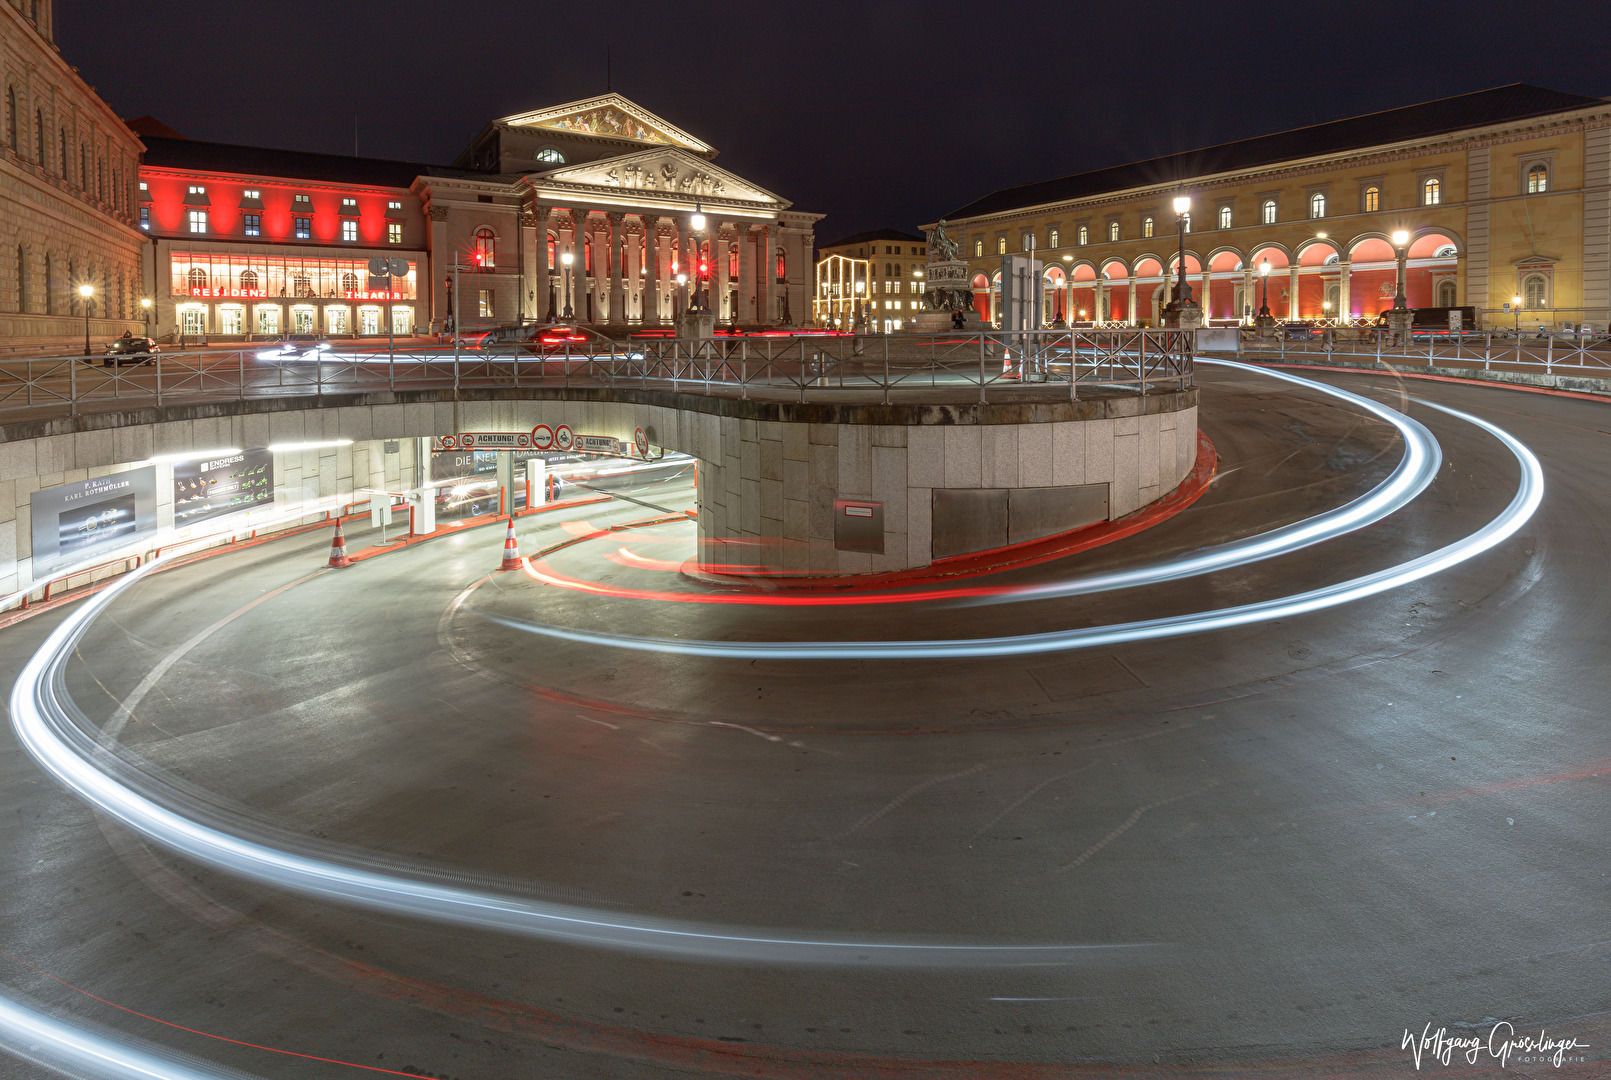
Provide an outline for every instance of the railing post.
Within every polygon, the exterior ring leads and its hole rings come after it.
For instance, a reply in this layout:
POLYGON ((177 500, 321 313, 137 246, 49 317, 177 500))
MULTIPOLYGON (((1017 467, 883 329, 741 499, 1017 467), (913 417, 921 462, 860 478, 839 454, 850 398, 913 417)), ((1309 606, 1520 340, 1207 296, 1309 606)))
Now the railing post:
POLYGON ((985 362, 986 356, 985 333, 980 330, 979 337, 979 403, 983 405, 986 401, 985 392, 985 362))
POLYGON ((883 337, 883 396, 882 403, 886 405, 890 404, 889 391, 889 343, 888 334, 883 337))
POLYGON ((244 400, 245 395, 244 362, 244 350, 237 351, 237 370, 238 392, 238 400, 244 400))
POLYGON ((1492 349, 1492 329, 1484 331, 1484 363, 1483 367, 1485 371, 1490 369, 1492 349))
POLYGON ((69 397, 70 403, 70 416, 76 416, 78 411, 77 390, 76 384, 77 380, 78 360, 71 360, 69 369, 70 379, 69 397))
POLYGON ((1546 337, 1546 374, 1552 374, 1553 356, 1554 331, 1550 331, 1546 337))
POLYGON ((156 388, 157 404, 161 406, 163 393, 162 386, 162 357, 159 351, 155 357, 156 375, 156 388))

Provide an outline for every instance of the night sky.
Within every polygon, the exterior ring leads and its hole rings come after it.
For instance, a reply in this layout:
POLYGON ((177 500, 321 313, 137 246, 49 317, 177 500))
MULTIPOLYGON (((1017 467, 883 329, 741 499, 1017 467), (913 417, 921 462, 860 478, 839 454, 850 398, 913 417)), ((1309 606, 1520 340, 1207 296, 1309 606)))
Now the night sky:
POLYGON ((58 0, 58 40, 65 56, 122 116, 152 114, 191 138, 351 154, 355 116, 361 155, 446 164, 490 118, 603 92, 608 43, 615 90, 718 148, 719 164, 826 218, 816 226, 819 244, 868 228, 914 228, 997 188, 1518 81, 1591 95, 1611 95, 1611 3, 1313 4, 1298 2, 1193 5, 951 2, 682 3, 360 2, 285 0, 248 6, 221 0, 58 0))

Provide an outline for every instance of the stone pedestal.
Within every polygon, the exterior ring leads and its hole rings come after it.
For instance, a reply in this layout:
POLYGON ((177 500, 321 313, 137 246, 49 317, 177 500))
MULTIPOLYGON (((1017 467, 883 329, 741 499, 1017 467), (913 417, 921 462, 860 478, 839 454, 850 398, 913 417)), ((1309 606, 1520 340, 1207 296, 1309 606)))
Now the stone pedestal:
POLYGON ((1410 341, 1410 333, 1413 322, 1413 315, 1412 310, 1395 308, 1386 312, 1387 325, 1392 332, 1394 343, 1400 346, 1407 346, 1410 341))
POLYGON ((1190 299, 1180 303, 1171 305, 1166 310, 1164 321, 1165 327, 1181 329, 1199 329, 1205 324, 1202 307, 1190 299))
POLYGON ((946 332, 953 328, 953 320, 951 311, 936 310, 918 312, 909 319, 910 329, 917 333, 928 334, 937 334, 946 332))
POLYGON ((709 339, 714 336, 715 314, 712 310, 693 309, 683 312, 678 321, 677 330, 678 337, 684 339, 709 339))

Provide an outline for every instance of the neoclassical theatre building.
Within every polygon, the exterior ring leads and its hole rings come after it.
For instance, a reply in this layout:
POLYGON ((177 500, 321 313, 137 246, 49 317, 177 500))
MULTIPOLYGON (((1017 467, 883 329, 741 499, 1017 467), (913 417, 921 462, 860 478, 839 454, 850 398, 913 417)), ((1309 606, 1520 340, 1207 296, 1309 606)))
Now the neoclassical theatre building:
POLYGON ((4 81, 3 128, 0 132, 0 350, 65 347, 83 338, 88 313, 91 333, 104 338, 138 327, 143 238, 135 226, 135 181, 142 144, 57 51, 54 41, 54 12, 51 0, 13 0, 0 4, 0 80, 4 81), (91 291, 87 307, 80 290, 87 285, 91 291))
POLYGON ((147 287, 155 298, 153 332, 213 342, 287 334, 359 337, 443 330, 456 310, 462 327, 565 319, 620 332, 670 327, 689 297, 694 269, 702 260, 709 269, 708 300, 721 322, 756 327, 809 321, 814 214, 794 212, 787 201, 715 165, 715 149, 617 94, 609 94, 490 122, 450 167, 245 147, 184 139, 148 118, 132 122, 147 144, 138 193, 138 224, 152 239, 147 287), (367 268, 377 255, 403 261, 407 274, 376 279, 367 268))
POLYGON ((1043 261, 1046 321, 1157 325, 1179 266, 1175 196, 1191 199, 1185 257, 1188 283, 1211 325, 1249 321, 1265 304, 1279 320, 1373 319, 1392 305, 1397 271, 1394 235, 1407 233, 1407 300, 1410 308, 1472 308, 1479 324, 1605 327, 1611 319, 1611 101, 1524 85, 1513 85, 993 192, 948 215, 948 232, 970 260, 976 307, 993 322, 999 299, 1000 256, 1033 249, 1043 261))

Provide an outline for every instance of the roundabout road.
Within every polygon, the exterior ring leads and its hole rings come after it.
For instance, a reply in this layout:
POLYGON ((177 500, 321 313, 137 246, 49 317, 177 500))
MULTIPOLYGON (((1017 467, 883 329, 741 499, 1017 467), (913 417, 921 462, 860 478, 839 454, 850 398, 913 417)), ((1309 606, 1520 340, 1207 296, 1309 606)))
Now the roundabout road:
MULTIPOLYGON (((670 955, 452 925, 289 893, 172 855, 54 784, 8 733, 0 750, 0 989, 58 1018, 263 1076, 630 1077, 1269 1075, 1413 1070, 1404 1029, 1485 1035, 1497 1019, 1605 1048, 1611 971, 1604 836, 1611 768, 1607 586, 1611 409, 1582 399, 1377 376, 1309 374, 1408 411, 1441 444, 1442 468, 1418 500, 1366 529, 1261 562, 1139 589, 1019 600, 970 595, 888 604, 731 604, 672 569, 694 555, 693 528, 630 501, 585 506, 520 524, 523 551, 552 548, 537 569, 615 591, 602 596, 496 568, 502 531, 481 528, 325 573, 320 535, 288 539, 143 577, 113 599, 67 659, 62 682, 85 728, 113 748, 100 765, 191 817, 390 873, 625 920, 849 942, 1076 946, 1029 967, 987 953, 935 967, 730 954, 670 955), (1329 610, 1184 636, 1033 655, 932 659, 709 657, 627 649, 518 629, 521 624, 689 642, 901 641, 1026 635, 1232 608, 1375 573, 1471 535, 1506 510, 1524 476, 1517 458, 1489 432, 1413 398, 1469 412, 1525 442, 1545 469, 1542 507, 1513 537, 1447 571, 1329 610)), ((1397 429, 1344 402, 1249 371, 1204 370, 1199 420, 1219 454, 1219 476, 1196 505, 1146 532, 1084 554, 967 583, 1028 588, 1180 556, 1333 511, 1385 481, 1405 450, 1397 429)), ((0 630, 8 686, 69 607, 0 630)), ((692 505, 682 478, 622 491, 673 511, 692 505)), ((1593 1062, 1549 1075, 1593 1075, 1593 1062)))

